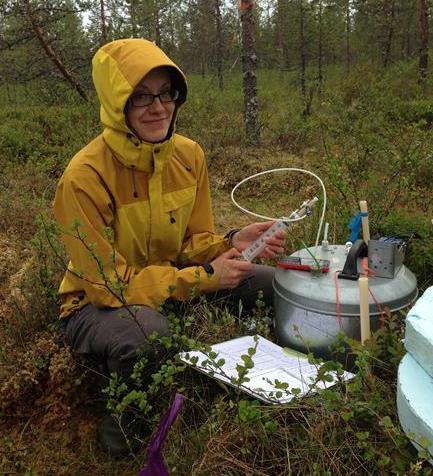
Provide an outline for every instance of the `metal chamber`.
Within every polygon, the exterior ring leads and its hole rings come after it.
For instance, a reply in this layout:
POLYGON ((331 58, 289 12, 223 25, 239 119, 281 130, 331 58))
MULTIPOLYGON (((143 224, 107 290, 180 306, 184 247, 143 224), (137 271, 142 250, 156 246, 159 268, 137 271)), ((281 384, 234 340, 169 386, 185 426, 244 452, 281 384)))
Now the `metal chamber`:
MULTIPOLYGON (((346 248, 342 245, 330 246, 327 252, 320 247, 312 247, 308 250, 318 259, 330 260, 330 269, 328 273, 321 274, 277 268, 273 284, 274 292, 274 323, 276 336, 280 344, 306 352, 312 352, 327 359, 330 355, 329 349, 339 332, 343 332, 350 337, 360 341, 359 297, 358 281, 337 279, 338 272, 342 270, 346 260, 346 248), (337 284, 341 312, 338 320, 337 305, 337 284)), ((398 270, 393 278, 369 277, 369 288, 382 309, 387 306, 392 313, 413 304, 418 294, 416 278, 410 270, 403 265, 398 270)), ((369 298, 370 322, 372 331, 379 329, 381 313, 371 294, 369 298)), ((304 249, 291 254, 295 257, 310 258, 311 254, 304 249)), ((357 260, 358 271, 362 272, 361 258, 357 260)))

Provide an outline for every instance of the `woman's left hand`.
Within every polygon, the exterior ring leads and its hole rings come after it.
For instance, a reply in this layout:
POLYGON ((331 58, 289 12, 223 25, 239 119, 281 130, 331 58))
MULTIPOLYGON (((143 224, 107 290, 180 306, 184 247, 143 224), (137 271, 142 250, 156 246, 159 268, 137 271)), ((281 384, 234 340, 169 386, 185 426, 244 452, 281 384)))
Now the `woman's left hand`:
MULTIPOLYGON (((234 247, 241 252, 249 247, 257 239, 271 226, 276 222, 274 221, 267 221, 269 222, 255 223, 248 225, 243 228, 233 236, 232 241, 234 247)), ((258 257, 261 258, 273 258, 277 255, 283 253, 285 244, 286 234, 284 231, 280 230, 273 236, 266 239, 266 247, 258 257)))

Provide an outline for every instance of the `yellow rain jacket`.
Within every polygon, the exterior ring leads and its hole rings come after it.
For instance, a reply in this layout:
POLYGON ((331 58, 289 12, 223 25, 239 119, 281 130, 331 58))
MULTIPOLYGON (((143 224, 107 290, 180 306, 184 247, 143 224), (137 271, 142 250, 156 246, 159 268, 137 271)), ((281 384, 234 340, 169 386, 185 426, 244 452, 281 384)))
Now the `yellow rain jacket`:
POLYGON ((98 307, 120 307, 126 304, 146 305, 155 308, 169 298, 184 300, 198 294, 217 290, 219 277, 215 275, 208 275, 200 264, 210 261, 230 247, 224 237, 215 234, 211 205, 207 170, 202 149, 191 140, 173 132, 178 108, 186 98, 186 82, 180 69, 153 43, 138 38, 111 42, 100 49, 93 58, 93 79, 101 104, 100 114, 104 128, 102 133, 73 157, 59 182, 54 203, 55 215, 64 232, 63 238, 70 261, 59 291, 61 299, 61 318, 90 302, 98 307), (150 70, 161 66, 168 67, 180 95, 167 139, 160 143, 147 143, 140 140, 127 125, 124 114, 125 104, 136 86, 150 70))

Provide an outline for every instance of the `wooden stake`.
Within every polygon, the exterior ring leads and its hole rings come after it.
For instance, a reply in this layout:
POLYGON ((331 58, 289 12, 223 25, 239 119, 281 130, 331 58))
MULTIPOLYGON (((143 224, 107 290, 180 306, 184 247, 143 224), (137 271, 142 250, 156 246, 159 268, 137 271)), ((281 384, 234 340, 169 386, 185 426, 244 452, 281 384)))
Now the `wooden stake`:
POLYGON ((364 344, 366 340, 370 338, 371 334, 370 327, 369 304, 368 277, 360 277, 358 281, 359 283, 360 309, 360 316, 361 338, 361 343, 364 344))
MULTIPOLYGON (((368 216, 362 216, 362 225, 363 237, 364 241, 368 246, 368 242, 370 239, 369 223, 368 216)), ((367 203, 365 200, 359 202, 360 210, 363 213, 368 213, 367 203)))

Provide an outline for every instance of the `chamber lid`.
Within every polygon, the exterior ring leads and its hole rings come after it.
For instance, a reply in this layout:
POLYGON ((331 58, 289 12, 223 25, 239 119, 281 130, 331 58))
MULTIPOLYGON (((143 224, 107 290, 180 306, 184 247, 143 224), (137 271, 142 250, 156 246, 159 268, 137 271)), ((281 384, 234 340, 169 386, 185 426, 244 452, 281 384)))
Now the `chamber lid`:
MULTIPOLYGON (((335 245, 329 247, 328 251, 322 250, 321 246, 308 248, 316 258, 330 261, 330 268, 328 273, 315 274, 311 272, 277 268, 275 273, 274 284, 274 290, 277 295, 296 306, 315 312, 331 314, 337 314, 337 289, 342 315, 359 315, 359 287, 358 282, 344 279, 337 279, 337 275, 343 268, 347 257, 345 245, 335 245)), ((394 312, 407 306, 417 298, 417 284, 415 276, 407 267, 402 265, 393 279, 374 277, 369 277, 369 289, 373 295, 369 295, 370 315, 377 315, 381 313, 374 300, 373 296, 383 309, 386 305, 390 311, 394 312)), ((292 254, 291 257, 311 258, 311 254, 307 250, 303 249, 292 254)), ((358 271, 362 272, 362 261, 358 259, 358 271)))

